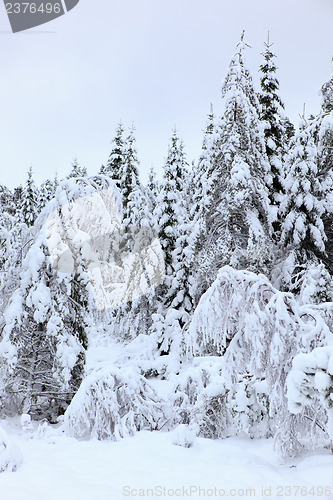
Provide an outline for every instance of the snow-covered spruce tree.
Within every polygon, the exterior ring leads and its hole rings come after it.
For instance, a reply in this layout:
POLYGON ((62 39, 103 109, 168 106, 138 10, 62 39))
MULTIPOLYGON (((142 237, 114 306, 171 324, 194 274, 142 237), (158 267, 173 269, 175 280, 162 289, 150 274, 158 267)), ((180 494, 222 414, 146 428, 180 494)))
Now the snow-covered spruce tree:
POLYGON ((43 213, 44 220, 39 220, 37 225, 42 226, 22 265, 19 287, 14 293, 4 315, 5 323, 0 347, 1 357, 1 411, 6 414, 29 413, 35 419, 46 418, 53 421, 65 410, 78 388, 82 380, 87 344, 87 333, 90 323, 88 303, 88 278, 84 271, 89 269, 89 260, 92 253, 87 247, 95 242, 94 233, 89 240, 90 233, 100 229, 96 217, 92 220, 92 210, 87 210, 98 187, 92 182, 80 180, 65 181, 57 191, 56 196, 43 213))
POLYGON ((265 44, 265 50, 263 54, 265 61, 260 67, 261 75, 261 91, 258 96, 261 107, 260 112, 260 118, 264 123, 264 131, 266 152, 269 163, 270 171, 267 178, 270 201, 276 212, 276 219, 273 224, 276 233, 280 230, 280 221, 277 220, 279 213, 278 208, 281 202, 281 197, 284 192, 284 184, 283 180, 285 176, 284 167, 285 156, 288 150, 289 136, 289 132, 292 127, 284 112, 284 105, 278 93, 279 89, 279 82, 276 76, 277 68, 274 61, 275 55, 271 50, 272 45, 269 40, 265 44))
POLYGON ((138 188, 141 188, 139 178, 139 163, 136 146, 136 140, 134 135, 135 129, 132 127, 126 140, 126 145, 124 163, 124 167, 121 172, 120 185, 120 190, 122 195, 123 203, 124 219, 130 217, 131 208, 128 205, 130 201, 130 197, 134 190, 138 188))
POLYGON ((211 191, 213 183, 216 179, 214 177, 214 138, 217 139, 214 135, 215 128, 214 125, 214 118, 213 107, 211 103, 211 109, 207 119, 202 146, 202 150, 197 164, 195 163, 192 173, 193 179, 193 186, 194 190, 193 195, 193 204, 191 210, 191 215, 193 216, 202 217, 206 209, 209 205, 211 191))
POLYGON ((304 354, 298 354, 293 361, 292 369, 288 376, 287 382, 288 388, 288 398, 289 410, 296 415, 305 409, 306 407, 321 404, 323 411, 322 420, 315 420, 313 425, 317 425, 323 432, 323 441, 327 446, 327 434, 330 441, 331 452, 333 449, 333 371, 332 367, 333 355, 332 345, 324 347, 318 347, 311 352, 304 354))
POLYGON ((159 337, 159 350, 161 354, 168 354, 172 351, 176 357, 180 355, 180 349, 182 330, 188 319, 188 315, 192 308, 192 300, 188 284, 191 258, 190 239, 190 226, 188 208, 186 196, 186 183, 188 179, 188 166, 185 155, 183 143, 179 137, 177 131, 174 130, 169 147, 160 192, 157 198, 157 203, 154 213, 156 221, 156 229, 163 252, 165 265, 165 281, 157 291, 159 307, 158 312, 153 318, 154 322, 153 329, 159 337))
POLYGON ((309 125, 317 147, 318 157, 318 179, 321 185, 324 212, 322 217, 327 238, 325 246, 327 257, 325 261, 325 265, 332 276, 333 274, 333 216, 333 77, 321 87, 322 101, 321 110, 318 116, 311 121, 309 125))
POLYGON ((15 212, 14 199, 13 194, 10 190, 10 189, 3 185, 0 185, 0 201, 1 213, 5 212, 9 214, 14 214, 15 212))
POLYGON ((82 379, 84 359, 84 350, 86 346, 85 325, 77 320, 81 313, 78 309, 83 306, 78 304, 72 296, 78 297, 75 288, 80 285, 69 276, 58 277, 48 260, 46 241, 39 237, 28 253, 23 265, 20 288, 14 293, 10 304, 4 314, 5 324, 1 346, 1 361, 3 372, 2 376, 1 405, 2 414, 28 413, 35 419, 47 418, 54 422, 58 416, 64 412, 78 388, 82 379))
POLYGON ((156 199, 158 195, 159 191, 159 185, 158 181, 156 177, 156 172, 153 166, 152 166, 149 172, 148 182, 147 185, 148 193, 152 203, 154 209, 156 205, 156 199))
POLYGON ((102 169, 101 173, 109 177, 114 181, 122 196, 122 202, 124 219, 131 217, 127 207, 131 193, 138 188, 142 189, 142 188, 139 178, 139 162, 135 142, 134 127, 131 128, 128 136, 124 139, 124 128, 120 122, 116 130, 116 135, 112 142, 114 146, 111 151, 106 167, 102 169))
POLYGON ((38 204, 38 190, 36 186, 33 177, 33 172, 31 166, 28 171, 28 177, 22 191, 18 216, 19 221, 25 224, 29 227, 33 226, 36 220, 39 213, 38 204))
POLYGON ((125 131, 122 123, 119 123, 116 129, 115 137, 112 141, 113 146, 111 151, 106 165, 101 167, 100 174, 106 175, 116 182, 117 187, 121 190, 121 183, 123 168, 125 162, 126 150, 126 140, 124 137, 124 133, 125 131))
POLYGON ((76 178, 87 177, 87 169, 84 167, 80 166, 80 165, 76 156, 73 160, 71 166, 72 164, 71 170, 67 177, 67 179, 76 178))
MULTIPOLYGON (((322 199, 321 188, 318 178, 317 150, 306 122, 302 120, 300 128, 296 133, 295 142, 287 159, 289 172, 285 180, 285 188, 286 194, 281 205, 281 214, 284 219, 281 229, 281 244, 285 252, 285 258, 282 268, 281 285, 286 289, 297 293, 301 291, 308 268, 320 263, 325 254, 325 246, 326 236, 322 219, 324 209, 322 199)), ((313 290, 313 296, 321 291, 313 290)))
POLYGON ((53 181, 49 179, 42 183, 39 192, 38 206, 40 211, 43 210, 48 203, 50 201, 54 198, 56 190, 58 186, 58 180, 56 176, 53 181))
POLYGON ((12 197, 11 206, 9 212, 5 210, 2 214, 0 223, 1 227, 1 238, 3 245, 1 249, 2 261, 1 273, 2 283, 0 286, 1 290, 1 296, 2 308, 6 305, 10 297, 14 290, 18 285, 17 280, 19 269, 33 239, 35 231, 34 226, 36 220, 39 214, 39 208, 38 204, 39 192, 34 182, 32 168, 30 167, 27 180, 23 188, 21 186, 15 189, 12 197))
POLYGON ((214 156, 214 183, 209 206, 206 212, 206 234, 204 235, 205 245, 200 259, 201 277, 198 278, 209 286, 214 280, 220 267, 228 263, 237 268, 245 268, 266 272, 270 262, 270 205, 265 181, 268 174, 268 164, 262 127, 259 117, 259 103, 253 87, 251 76, 244 65, 243 54, 245 46, 243 37, 232 60, 222 91, 224 113, 216 127, 219 135, 214 156))
POLYGON ((206 224, 208 213, 212 200, 212 195, 214 191, 214 185, 217 181, 216 156, 218 152, 218 140, 219 136, 216 129, 214 112, 211 104, 211 109, 209 114, 207 120, 202 147, 202 151, 197 164, 194 164, 192 174, 193 193, 192 198, 192 204, 190 210, 190 217, 192 221, 193 239, 194 237, 193 250, 193 266, 192 270, 193 278, 193 288, 191 292, 194 300, 194 304, 197 304, 202 294, 209 286, 204 279, 205 273, 205 265, 207 264, 203 258, 208 258, 204 251, 206 241, 205 240, 208 231, 206 224))
POLYGON ((22 235, 26 230, 26 226, 23 224, 18 222, 16 217, 6 212, 0 213, 0 315, 1 317, 14 290, 18 287, 18 275, 21 264, 24 249, 22 247, 22 235))
POLYGON ((318 402, 323 409, 322 420, 317 418, 313 420, 313 424, 323 431, 323 444, 328 444, 327 436, 329 437, 331 450, 333 450, 333 370, 332 366, 333 358, 333 351, 332 346, 317 347, 312 352, 299 354, 293 359, 292 369, 289 374, 287 379, 288 393, 288 401, 289 409, 295 416, 309 407, 318 406, 318 402))

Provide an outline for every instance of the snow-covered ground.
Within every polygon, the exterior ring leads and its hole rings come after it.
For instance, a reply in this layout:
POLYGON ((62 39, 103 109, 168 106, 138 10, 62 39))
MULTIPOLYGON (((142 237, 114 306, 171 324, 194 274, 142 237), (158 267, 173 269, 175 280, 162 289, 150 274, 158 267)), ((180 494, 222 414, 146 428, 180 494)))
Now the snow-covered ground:
POLYGON ((278 456, 274 453, 272 440, 251 440, 247 438, 235 438, 218 441, 197 438, 191 448, 185 448, 173 444, 175 433, 153 432, 139 432, 132 438, 126 438, 118 442, 80 441, 65 436, 59 428, 45 424, 32 431, 23 431, 18 420, 10 420, 0 422, 10 438, 21 450, 23 461, 16 472, 7 472, 0 474, 0 500, 117 500, 136 497, 143 498, 246 498, 276 499, 281 498, 320 498, 333 499, 333 456, 327 451, 295 461, 291 464, 282 465, 278 456))

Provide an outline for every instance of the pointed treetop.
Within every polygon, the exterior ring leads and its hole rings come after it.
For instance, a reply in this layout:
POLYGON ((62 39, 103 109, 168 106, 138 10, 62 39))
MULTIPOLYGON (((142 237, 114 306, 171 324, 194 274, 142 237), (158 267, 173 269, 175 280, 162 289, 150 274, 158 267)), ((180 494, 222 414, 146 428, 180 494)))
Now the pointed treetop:
POLYGON ((264 43, 265 47, 268 49, 270 49, 274 44, 275 43, 270 43, 270 34, 268 30, 267 35, 267 42, 264 43))
POLYGON ((87 169, 84 167, 82 167, 79 165, 78 158, 75 156, 72 162, 72 167, 71 171, 67 177, 67 179, 73 178, 86 177, 87 175, 87 169))
POLYGON ((306 111, 306 103, 303 103, 303 111, 301 116, 300 114, 301 122, 301 126, 303 129, 306 125, 306 119, 305 115, 306 111))
POLYGON ((239 46, 239 55, 241 54, 242 50, 244 50, 245 47, 251 48, 252 47, 248 44, 244 42, 245 32, 245 30, 243 30, 241 36, 240 41, 237 45, 238 48, 239 46))
MULTIPOLYGON (((323 84, 321 88, 322 100, 322 109, 325 114, 329 114, 333 109, 333 74, 332 77, 327 82, 323 84)), ((333 57, 332 60, 333 62, 333 57)))

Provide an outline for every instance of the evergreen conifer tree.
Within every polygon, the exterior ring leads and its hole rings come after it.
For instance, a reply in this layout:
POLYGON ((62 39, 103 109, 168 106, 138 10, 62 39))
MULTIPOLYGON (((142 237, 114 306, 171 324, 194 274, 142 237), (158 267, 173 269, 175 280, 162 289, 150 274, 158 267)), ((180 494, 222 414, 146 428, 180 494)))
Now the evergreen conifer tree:
POLYGON ((190 223, 186 195, 186 185, 188 178, 188 165, 185 156, 183 142, 179 139, 177 131, 174 130, 171 140, 165 165, 162 183, 154 213, 157 231, 164 255, 165 267, 165 280, 158 291, 158 313, 154 319, 153 329, 158 332, 159 344, 159 350, 161 354, 170 354, 171 352, 176 354, 174 361, 176 368, 179 360, 182 331, 187 321, 192 308, 192 300, 189 288, 189 282, 191 259, 190 236, 190 223))
POLYGON ((123 123, 119 123, 116 129, 116 133, 114 138, 112 141, 113 147, 110 153, 106 166, 102 166, 100 172, 101 174, 109 176, 113 180, 115 181, 118 188, 121 189, 121 184, 122 174, 124 166, 126 153, 126 149, 125 147, 126 141, 124 137, 124 128, 122 124, 123 123))
MULTIPOLYGON (((274 61, 275 55, 271 50, 272 44, 270 44, 268 36, 268 40, 265 44, 265 50, 263 54, 265 61, 260 67, 262 75, 260 80, 261 86, 261 92, 259 95, 259 100, 261 107, 260 117, 266 127, 264 131, 266 152, 269 161, 270 171, 270 175, 268 179, 268 184, 270 200, 272 205, 278 207, 283 193, 284 165, 285 154, 288 150, 289 134, 292 126, 285 115, 283 102, 278 94, 279 88, 279 82, 276 76, 277 68, 274 61)), ((279 223, 276 226, 278 229, 279 223)))
POLYGON ((310 125, 311 131, 317 145, 318 157, 318 176, 321 186, 324 212, 322 216, 327 237, 326 246, 325 244, 327 257, 325 264, 332 276, 333 274, 333 196, 333 77, 321 87, 322 101, 321 112, 317 117, 313 119, 310 125))
POLYGON ((20 201, 20 207, 18 217, 20 222, 25 223, 29 227, 33 226, 36 220, 39 213, 38 208, 38 190, 36 186, 33 177, 33 172, 31 166, 28 171, 28 177, 26 182, 22 190, 22 193, 20 201))
POLYGON ((76 157, 75 157, 72 163, 72 167, 70 172, 67 177, 67 179, 74 178, 87 177, 87 170, 85 167, 81 167, 78 162, 78 158, 76 157))
POLYGON ((205 291, 215 279, 218 269, 227 263, 235 267, 267 272, 267 268, 270 264, 270 232, 271 212, 266 184, 268 175, 268 163, 259 115, 260 106, 253 86, 252 79, 244 64, 243 54, 245 47, 244 32, 235 55, 232 60, 222 90, 224 105, 224 114, 217 123, 213 149, 213 166, 210 174, 212 190, 209 200, 209 204, 205 212, 205 223, 206 233, 202 236, 205 243, 199 258, 201 271, 198 279, 201 284, 201 291, 205 291))
POLYGON ((39 198, 38 202, 39 210, 41 210, 54 198, 56 189, 58 184, 56 177, 52 182, 49 178, 44 182, 42 184, 39 191, 39 198))
POLYGON ((20 274, 20 286, 14 294, 5 313, 5 326, 0 349, 1 355, 2 378, 4 385, 2 389, 6 396, 3 400, 2 412, 14 414, 28 413, 35 419, 47 418, 55 423, 57 417, 64 412, 81 383, 85 358, 84 352, 87 346, 86 328, 87 324, 83 318, 85 314, 81 310, 85 305, 81 285, 79 294, 76 290, 78 285, 78 278, 65 275, 59 276, 51 266, 48 256, 48 250, 42 238, 38 238, 29 251, 20 274))
POLYGON ((153 166, 152 166, 149 172, 149 174, 147 186, 149 193, 154 205, 155 205, 159 190, 159 186, 158 181, 156 177, 156 172, 153 166))
MULTIPOLYGON (((2 391, 7 396, 2 399, 1 411, 5 413, 28 413, 35 419, 47 418, 54 422, 58 416, 64 412, 77 390, 82 380, 85 361, 85 351, 87 347, 87 334, 90 324, 88 276, 83 272, 86 268, 82 246, 75 243, 77 236, 87 231, 98 231, 90 222, 91 212, 86 212, 82 197, 96 192, 97 187, 93 182, 65 181, 57 192, 56 198, 51 201, 43 213, 43 223, 19 270, 18 286, 4 312, 4 327, 0 347, 0 364, 2 391)), ((87 201, 89 207, 89 195, 87 201)))
POLYGON ((318 167, 317 150, 309 128, 303 118, 295 137, 295 142, 287 160, 289 172, 285 180, 285 188, 286 194, 281 205, 281 212, 284 219, 281 229, 281 242, 288 256, 287 260, 289 271, 286 285, 288 290, 300 291, 300 284, 308 267, 315 262, 320 262, 325 255, 325 246, 326 236, 322 219, 324 208, 322 200, 321 186, 318 180, 318 167))

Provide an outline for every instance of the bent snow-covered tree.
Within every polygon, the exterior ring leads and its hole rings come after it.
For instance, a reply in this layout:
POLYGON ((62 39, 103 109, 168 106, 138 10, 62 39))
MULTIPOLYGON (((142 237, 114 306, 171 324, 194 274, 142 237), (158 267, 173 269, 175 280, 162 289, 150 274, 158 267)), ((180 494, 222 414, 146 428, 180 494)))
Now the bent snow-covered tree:
MULTIPOLYGON (((224 391, 230 392, 223 408, 224 413, 227 409, 232 412, 237 408, 243 383, 243 397, 247 394, 248 403, 243 407, 248 417, 239 419, 247 424, 256 420, 258 428, 261 419, 265 417, 265 412, 258 411, 260 403, 259 393, 267 397, 269 424, 263 426, 264 433, 274 435, 284 455, 295 455, 308 446, 313 421, 317 419, 316 408, 306 409, 297 416, 291 415, 288 408, 286 380, 291 368, 293 359, 299 352, 307 352, 314 347, 325 346, 330 340, 330 331, 321 314, 309 306, 299 307, 292 294, 277 291, 262 274, 258 276, 248 271, 237 271, 227 266, 220 270, 218 278, 202 297, 194 314, 190 329, 189 348, 199 355, 219 352, 223 357, 223 375, 224 391)), ((313 438, 318 440, 321 436, 318 427, 313 438)))
MULTIPOLYGON (((38 223, 39 232, 24 261, 20 273, 19 287, 14 293, 4 315, 4 326, 0 345, 1 385, 1 413, 28 413, 37 419, 46 417, 53 421, 65 410, 82 381, 87 343, 87 335, 90 323, 89 306, 91 299, 88 291, 92 289, 97 292, 93 298, 98 301, 98 287, 89 273, 92 256, 89 246, 93 247, 102 224, 108 222, 96 220, 96 212, 87 209, 91 203, 91 197, 99 192, 100 186, 93 181, 73 180, 65 182, 58 188, 55 199, 47 205, 38 223)), ((106 186, 113 190, 113 184, 108 181, 106 186)), ((115 191, 112 199, 119 197, 115 191)), ((102 196, 98 196, 103 204, 102 196)))
POLYGON ((147 380, 129 367, 114 367, 109 370, 101 370, 88 376, 83 383, 65 414, 65 429, 68 434, 78 438, 85 439, 96 438, 100 440, 106 439, 115 440, 128 436, 132 436, 136 431, 145 430, 157 430, 166 423, 166 417, 163 412, 163 407, 167 410, 167 404, 159 399, 156 393, 147 380))

